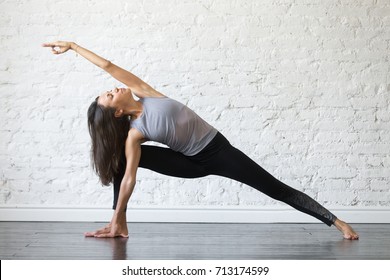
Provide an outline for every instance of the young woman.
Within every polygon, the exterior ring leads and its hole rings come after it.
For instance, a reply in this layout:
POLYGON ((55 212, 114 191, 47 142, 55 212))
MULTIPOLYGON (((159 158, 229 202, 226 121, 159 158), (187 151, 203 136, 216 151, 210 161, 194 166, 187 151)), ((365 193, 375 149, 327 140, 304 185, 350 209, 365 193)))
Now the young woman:
POLYGON ((91 155, 94 168, 103 184, 114 183, 114 214, 110 223, 102 229, 84 234, 93 237, 128 237, 128 230, 126 220, 126 206, 136 183, 137 167, 146 168, 167 175, 185 178, 197 178, 209 175, 219 175, 242 182, 275 199, 286 203, 291 206, 320 220, 329 226, 333 225, 342 232, 344 238, 354 240, 360 237, 351 227, 304 193, 296 190, 279 181, 239 150, 233 147, 225 137, 186 106, 162 94, 136 76, 88 50, 72 42, 57 41, 43 44, 43 47, 52 47, 52 53, 57 55, 72 50, 104 70, 128 87, 104 92, 93 101, 88 110, 88 122, 92 143, 91 155), (144 142, 149 140, 165 144, 171 148, 141 145, 144 142), (134 99, 133 94, 140 99, 134 99))

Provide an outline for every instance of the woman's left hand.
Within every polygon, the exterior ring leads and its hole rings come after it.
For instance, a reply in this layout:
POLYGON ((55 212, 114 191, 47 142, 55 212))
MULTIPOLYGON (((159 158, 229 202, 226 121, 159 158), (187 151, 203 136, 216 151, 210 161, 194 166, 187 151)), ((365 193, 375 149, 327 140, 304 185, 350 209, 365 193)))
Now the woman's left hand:
POLYGON ((45 43, 41 45, 44 47, 51 47, 52 49, 52 53, 55 54, 61 54, 66 52, 70 49, 72 48, 72 43, 73 45, 75 44, 71 42, 61 41, 55 41, 57 42, 45 43))

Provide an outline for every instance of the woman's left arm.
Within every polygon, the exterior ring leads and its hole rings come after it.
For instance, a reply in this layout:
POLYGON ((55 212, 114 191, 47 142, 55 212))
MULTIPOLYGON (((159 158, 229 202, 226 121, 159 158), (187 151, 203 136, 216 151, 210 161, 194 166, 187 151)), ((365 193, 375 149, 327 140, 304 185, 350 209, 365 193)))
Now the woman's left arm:
POLYGON ((129 87, 136 96, 141 98, 146 97, 164 97, 164 95, 157 91, 138 77, 130 72, 114 64, 108 60, 103 58, 87 49, 80 46, 73 42, 59 41, 50 43, 46 43, 41 46, 46 47, 52 47, 52 53, 57 55, 62 54, 66 52, 71 49, 85 58, 89 61, 102 69, 108 73, 114 78, 129 87))

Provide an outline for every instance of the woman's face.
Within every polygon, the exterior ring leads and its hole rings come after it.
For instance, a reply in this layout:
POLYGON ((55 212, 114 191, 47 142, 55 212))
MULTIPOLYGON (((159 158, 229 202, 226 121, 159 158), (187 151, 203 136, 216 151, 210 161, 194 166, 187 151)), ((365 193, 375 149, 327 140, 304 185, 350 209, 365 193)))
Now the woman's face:
POLYGON ((129 103, 129 96, 131 96, 131 90, 128 88, 114 88, 113 90, 107 91, 101 94, 98 99, 98 104, 107 107, 113 108, 119 110, 123 110, 129 103))

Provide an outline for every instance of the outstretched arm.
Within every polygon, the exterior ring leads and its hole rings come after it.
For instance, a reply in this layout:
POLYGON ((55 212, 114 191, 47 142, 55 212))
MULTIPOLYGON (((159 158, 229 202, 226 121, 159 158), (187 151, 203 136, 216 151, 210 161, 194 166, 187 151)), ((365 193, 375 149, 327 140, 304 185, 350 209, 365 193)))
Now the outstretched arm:
POLYGON ((46 47, 52 47, 52 53, 57 55, 62 54, 70 50, 74 51, 82 56, 92 63, 104 70, 117 80, 121 82, 131 89, 131 90, 136 96, 141 98, 146 97, 163 97, 164 95, 157 91, 138 77, 130 72, 114 64, 108 60, 80 46, 73 42, 58 41, 50 43, 45 43, 41 46, 46 47))

